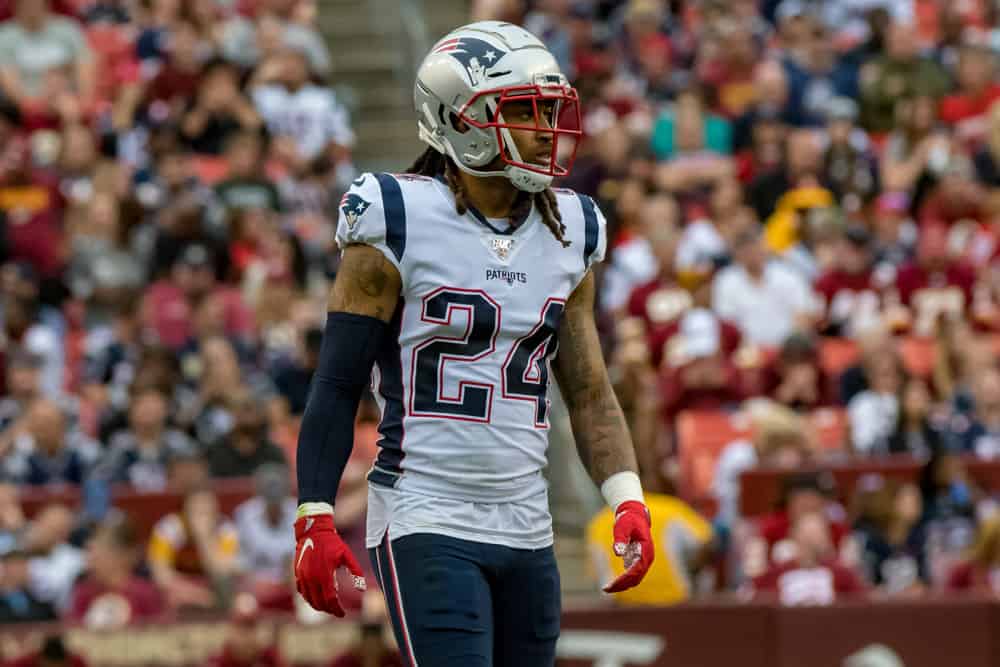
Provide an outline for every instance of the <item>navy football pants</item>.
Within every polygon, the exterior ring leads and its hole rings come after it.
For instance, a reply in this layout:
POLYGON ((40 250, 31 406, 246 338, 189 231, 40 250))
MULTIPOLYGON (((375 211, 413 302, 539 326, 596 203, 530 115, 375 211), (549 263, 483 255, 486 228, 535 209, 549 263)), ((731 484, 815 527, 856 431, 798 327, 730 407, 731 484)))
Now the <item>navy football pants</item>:
POLYGON ((404 664, 408 667, 550 667, 554 664, 561 610, 559 577, 553 549, 526 550, 462 540, 435 534, 413 534, 391 541, 386 536, 378 547, 368 550, 384 594, 404 664))

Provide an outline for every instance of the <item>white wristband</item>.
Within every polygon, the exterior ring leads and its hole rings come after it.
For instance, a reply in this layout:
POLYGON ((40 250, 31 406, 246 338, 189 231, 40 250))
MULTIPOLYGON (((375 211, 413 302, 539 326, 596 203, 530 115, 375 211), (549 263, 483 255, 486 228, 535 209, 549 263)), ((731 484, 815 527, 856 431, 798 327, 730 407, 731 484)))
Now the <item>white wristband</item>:
POLYGON ((640 480, 637 474, 632 471, 624 471, 613 474, 601 484, 601 492, 608 505, 615 511, 620 504, 627 501, 636 501, 644 503, 643 493, 640 480))
POLYGON ((297 509, 296 518, 301 518, 307 516, 311 516, 327 514, 334 514, 333 506, 331 504, 323 502, 306 502, 300 504, 297 509))

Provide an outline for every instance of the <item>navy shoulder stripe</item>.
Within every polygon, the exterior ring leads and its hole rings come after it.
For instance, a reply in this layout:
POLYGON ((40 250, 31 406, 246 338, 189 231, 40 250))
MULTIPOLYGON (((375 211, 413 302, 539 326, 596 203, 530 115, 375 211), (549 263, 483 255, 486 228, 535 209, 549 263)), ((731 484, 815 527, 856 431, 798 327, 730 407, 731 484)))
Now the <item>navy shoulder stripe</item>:
POLYGON ((588 196, 577 193, 584 216, 585 228, 584 262, 589 263, 590 257, 597 248, 599 237, 599 228, 594 201, 588 196))
POLYGON ((393 176, 383 173, 374 174, 380 186, 386 229, 386 245, 391 249, 397 260, 401 261, 404 253, 406 241, 406 215, 404 201, 399 183, 393 176))

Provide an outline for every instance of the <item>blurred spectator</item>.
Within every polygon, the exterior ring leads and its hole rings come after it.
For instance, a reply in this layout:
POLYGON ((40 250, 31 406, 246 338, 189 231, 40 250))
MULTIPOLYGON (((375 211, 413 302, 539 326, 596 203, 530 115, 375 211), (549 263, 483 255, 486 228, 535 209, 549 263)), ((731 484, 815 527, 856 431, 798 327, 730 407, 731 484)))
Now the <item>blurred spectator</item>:
POLYGON ((788 559, 773 565, 762 575, 754 579, 753 588, 759 594, 774 594, 783 605, 829 605, 839 598, 859 595, 866 592, 865 586, 853 571, 837 562, 829 525, 825 517, 817 512, 809 512, 798 518, 791 527, 790 536, 794 555, 788 559))
POLYGON ((981 493, 971 481, 966 469, 960 458, 955 454, 942 450, 934 454, 921 470, 920 483, 924 512, 922 520, 927 537, 926 557, 927 561, 927 571, 933 584, 942 585, 946 583, 950 572, 961 559, 973 542, 976 534, 976 503, 981 493))
MULTIPOLYGON (((146 86, 145 91, 144 102, 148 109, 147 113, 155 118, 178 117, 196 97, 200 78, 207 54, 199 40, 196 26, 187 21, 179 20, 174 23, 169 35, 169 52, 165 54, 165 62, 158 66, 155 75, 146 86)), ((140 51, 144 41, 140 36, 140 51)), ((153 3, 160 5, 169 3, 153 3)))
POLYGON ((33 111, 39 108, 53 108, 63 113, 67 104, 86 108, 93 100, 96 75, 93 58, 83 33, 75 22, 49 12, 49 0, 17 0, 13 19, 0 25, 0 85, 6 95, 24 108, 33 111))
POLYGON ((918 378, 910 378, 904 384, 899 400, 899 415, 895 431, 888 441, 888 452, 894 454, 908 454, 922 460, 926 459, 946 443, 940 416, 935 413, 930 390, 926 382, 918 378))
POLYGON ((198 91, 186 111, 180 125, 182 135, 192 150, 199 154, 220 155, 228 139, 239 133, 259 129, 263 124, 250 100, 240 91, 238 71, 231 65, 221 62, 214 62, 205 67, 200 76, 198 91))
POLYGON ((63 638, 59 635, 53 635, 45 638, 39 650, 16 660, 6 663, 7 667, 87 667, 87 662, 81 657, 70 652, 65 645, 63 638))
POLYGON ((963 418, 952 420, 952 443, 959 451, 973 453, 981 458, 990 459, 1000 456, 1000 371, 994 366, 978 369, 973 390, 973 410, 968 419, 963 418))
POLYGON ((58 404, 46 399, 38 399, 29 407, 23 420, 2 435, 8 441, 3 463, 5 475, 19 483, 33 485, 60 484, 81 484, 100 455, 100 445, 67 424, 67 416, 58 404))
POLYGON ((755 101, 733 122, 733 146, 736 151, 747 149, 754 143, 753 138, 758 129, 758 124, 770 121, 779 121, 783 124, 791 124, 793 120, 788 109, 788 81, 785 70, 779 62, 772 60, 764 60, 756 65, 754 72, 753 87, 755 101))
POLYGON ((796 126, 813 126, 821 124, 825 118, 832 99, 838 96, 852 96, 856 94, 857 74, 851 62, 837 59, 833 42, 824 25, 807 17, 809 34, 800 48, 790 52, 790 57, 783 61, 789 85, 788 111, 796 126))
POLYGON ((0 556, 0 565, 3 569, 0 573, 0 622, 5 623, 34 622, 55 620, 56 613, 52 605, 38 599, 30 590, 29 584, 30 580, 29 560, 26 554, 20 551, 10 551, 0 556))
POLYGON ((5 396, 0 399, 0 431, 3 431, 17 422, 25 413, 30 405, 36 400, 42 398, 41 375, 41 368, 44 361, 39 356, 30 352, 15 349, 10 351, 6 358, 6 377, 5 396))
POLYGON ((812 446, 802 418, 787 408, 766 400, 757 400, 746 406, 750 423, 750 440, 738 440, 727 444, 721 453, 716 467, 712 485, 713 492, 719 504, 720 522, 731 526, 740 515, 740 474, 759 465, 794 470, 805 464, 811 456, 812 446))
POLYGON ((894 651, 886 646, 878 644, 874 644, 847 657, 843 663, 843 667, 905 667, 904 663, 894 651))
POLYGON ((141 491, 161 491, 167 487, 167 463, 172 452, 190 449, 194 444, 187 435, 168 426, 168 400, 156 387, 148 387, 134 392, 130 403, 128 428, 117 432, 110 439, 107 450, 103 453, 93 472, 96 478, 112 483, 127 483, 141 491))
POLYGON ((1000 584, 997 580, 998 567, 1000 567, 1000 518, 992 517, 982 522, 979 527, 975 542, 969 551, 968 556, 964 561, 957 564, 948 576, 947 585, 948 589, 954 591, 965 591, 974 590, 994 595, 1000 590, 1000 584))
POLYGON ((731 324, 724 321, 709 309, 699 305, 680 316, 675 326, 669 327, 664 333, 660 382, 663 416, 668 422, 680 411, 688 409, 721 409, 742 399, 743 395, 739 373, 732 358, 740 342, 740 332, 731 324))
POLYGON ((231 429, 223 439, 208 448, 208 458, 212 476, 218 478, 251 476, 261 465, 269 463, 286 464, 285 456, 281 449, 268 439, 267 426, 265 421, 264 406, 248 394, 244 393, 229 398, 228 406, 233 416, 233 424, 231 429))
MULTIPOLYGON (((777 209, 783 197, 801 187, 812 201, 802 203, 813 206, 820 205, 829 206, 832 202, 832 195, 809 197, 812 191, 819 185, 823 167, 823 148, 816 130, 800 129, 779 136, 784 139, 783 159, 775 168, 760 171, 747 187, 747 199, 761 220, 768 220, 777 209)), ((793 229, 781 234, 784 238, 775 240, 771 244, 774 249, 781 251, 794 242, 793 229)), ((793 203, 794 194, 786 205, 786 211, 793 203)), ((769 236, 777 233, 769 231, 769 236)))
POLYGON ((721 270, 714 279, 712 303, 715 311, 722 317, 736 323, 749 343, 765 346, 777 346, 795 329, 809 322, 814 312, 814 298, 808 284, 779 260, 770 258, 759 229, 749 228, 734 241, 733 248, 735 263, 721 270))
POLYGON ((896 117, 895 127, 889 135, 883 152, 880 177, 882 185, 888 193, 897 192, 909 193, 916 197, 923 194, 946 163, 951 149, 949 136, 943 129, 936 126, 936 100, 927 94, 902 98, 895 102, 894 113, 896 117))
POLYGON ((920 55, 916 27, 903 21, 895 21, 887 32, 884 54, 863 65, 860 74, 860 94, 863 124, 870 132, 883 133, 892 129, 896 102, 900 99, 916 95, 940 96, 946 91, 948 83, 946 74, 936 63, 920 55))
POLYGON ((290 577, 294 546, 288 545, 287 535, 288 527, 294 523, 297 503, 291 492, 289 468, 280 464, 262 464, 255 472, 255 496, 238 506, 233 512, 241 546, 241 560, 244 568, 251 580, 251 587, 261 605, 267 607, 272 600, 284 593, 291 603, 290 577))
POLYGON ((324 39, 315 27, 315 17, 303 18, 310 10, 314 16, 317 9, 314 2, 285 2, 282 8, 280 3, 273 3, 258 10, 254 20, 238 15, 231 18, 222 25, 221 51, 226 59, 245 68, 256 66, 277 50, 284 48, 299 48, 308 60, 311 70, 321 77, 329 74, 331 67, 331 57, 324 39), (299 8, 288 11, 288 7, 299 8))
POLYGON ((245 132, 228 137, 224 147, 224 155, 228 168, 226 178, 218 183, 213 189, 227 211, 246 209, 259 209, 277 211, 282 209, 280 194, 274 183, 265 176, 263 168, 264 142, 257 132, 245 132))
POLYGON ((912 260, 915 254, 918 232, 917 227, 908 215, 910 204, 909 198, 902 192, 880 194, 875 203, 874 219, 872 224, 873 248, 876 265, 893 271, 912 260))
POLYGON ((217 299, 222 311, 224 331, 226 335, 236 337, 248 335, 252 327, 251 314, 243 302, 239 292, 216 281, 212 253, 205 245, 193 244, 185 247, 174 264, 169 277, 163 278, 151 285, 146 292, 143 308, 143 317, 146 328, 155 335, 157 341, 172 348, 180 348, 192 338, 192 312, 201 300, 209 298, 217 299))
POLYGON ((828 142, 823 160, 824 164, 822 181, 833 193, 841 207, 849 213, 859 212, 878 192, 878 178, 877 161, 873 154, 867 134, 856 126, 858 111, 856 101, 847 97, 836 97, 829 101, 825 109, 826 131, 828 142))
POLYGON ((986 44, 977 43, 969 40, 960 49, 956 72, 957 91, 943 98, 940 108, 940 119, 955 128, 956 137, 963 141, 974 142, 986 137, 987 121, 987 113, 995 100, 1000 99, 1000 84, 995 82, 996 56, 986 44))
POLYGON ((168 606, 172 609, 189 607, 210 608, 221 606, 227 598, 238 567, 239 545, 237 530, 220 512, 216 496, 205 485, 184 496, 183 509, 178 513, 169 514, 156 521, 148 546, 147 557, 153 579, 165 596, 168 606))
POLYGON ((851 337, 880 323, 882 315, 881 298, 882 289, 889 280, 875 271, 871 249, 871 235, 865 227, 858 225, 851 225, 836 245, 836 255, 833 267, 820 276, 815 285, 816 293, 824 299, 825 315, 821 330, 828 335, 851 337))
POLYGON ((867 456, 888 454, 890 441, 895 432, 901 416, 900 396, 906 383, 905 371, 897 353, 866 358, 865 373, 868 385, 866 389, 853 396, 847 406, 851 432, 851 445, 856 453, 867 456))
POLYGON ((659 117, 654 126, 651 141, 654 154, 663 162, 657 167, 655 181, 660 188, 675 194, 686 194, 710 187, 734 174, 734 163, 727 157, 731 152, 731 128, 729 122, 711 113, 706 107, 701 91, 693 88, 679 93, 672 109, 659 117))
POLYGON ((141 557, 142 542, 131 520, 123 514, 114 513, 108 515, 97 528, 87 544, 87 573, 74 586, 68 617, 72 622, 79 623, 88 629, 103 630, 119 629, 131 624, 157 618, 164 612, 164 606, 160 593, 150 581, 137 575, 135 571, 141 557))
MULTIPOLYGON (((643 305, 641 301, 633 305, 632 300, 637 288, 652 281, 656 282, 669 281, 672 273, 677 240, 677 229, 680 225, 680 212, 675 200, 667 195, 645 196, 638 181, 630 181, 623 187, 617 202, 617 211, 623 225, 623 238, 614 248, 606 274, 601 301, 604 308, 614 313, 627 307, 630 314, 642 316, 638 311, 643 305)), ((669 320, 675 313, 664 314, 660 319, 669 320)))
MULTIPOLYGON (((626 605, 656 605, 675 604, 686 600, 694 595, 696 574, 709 562, 714 543, 712 530, 709 524, 687 504, 675 497, 656 493, 646 493, 645 498, 652 520, 653 534, 662 538, 656 545, 657 552, 674 554, 672 558, 662 559, 653 567, 639 586, 613 596, 616 602, 626 605)), ((610 508, 605 508, 590 520, 587 529, 587 541, 595 568, 597 583, 603 586, 625 571, 621 560, 611 550, 614 515, 610 508)))
POLYGON ((259 607, 253 596, 244 593, 235 596, 226 638, 221 653, 208 660, 207 667, 286 667, 287 663, 281 655, 272 632, 267 640, 263 640, 260 631, 259 607))
POLYGON ((901 303, 911 309, 912 329, 917 335, 928 336, 933 334, 940 318, 961 319, 972 303, 972 290, 976 279, 975 272, 967 265, 955 257, 948 245, 948 232, 942 224, 925 225, 921 230, 917 258, 900 269, 896 281, 901 303))
POLYGON ((123 206, 110 192, 94 193, 86 207, 83 219, 68 232, 71 253, 67 270, 67 280, 74 295, 81 299, 88 300, 96 307, 113 307, 142 287, 145 279, 145 271, 128 245, 128 231, 122 218, 123 206))
POLYGON ((304 410, 313 373, 318 365, 322 339, 322 330, 316 327, 307 329, 298 336, 293 358, 281 363, 276 363, 273 378, 275 386, 283 398, 287 401, 289 409, 292 415, 301 415, 304 410))
POLYGON ((807 334, 793 333, 782 344, 775 362, 766 369, 764 387, 764 392, 778 403, 798 411, 803 411, 835 404, 831 384, 819 364, 819 353, 816 341, 807 334))
POLYGON ((854 533, 862 553, 862 561, 868 581, 891 594, 910 592, 920 589, 928 579, 926 571, 924 526, 920 522, 923 510, 920 492, 916 485, 888 481, 877 475, 870 475, 861 479, 858 492, 861 503, 860 513, 854 524, 854 533))
POLYGON ((328 156, 338 167, 338 182, 345 188, 354 175, 349 152, 355 140, 346 113, 330 89, 310 83, 310 71, 308 59, 302 51, 290 47, 259 66, 252 84, 252 96, 258 112, 264 120, 273 138, 273 150, 284 164, 295 172, 301 172, 309 162, 322 155, 328 156))

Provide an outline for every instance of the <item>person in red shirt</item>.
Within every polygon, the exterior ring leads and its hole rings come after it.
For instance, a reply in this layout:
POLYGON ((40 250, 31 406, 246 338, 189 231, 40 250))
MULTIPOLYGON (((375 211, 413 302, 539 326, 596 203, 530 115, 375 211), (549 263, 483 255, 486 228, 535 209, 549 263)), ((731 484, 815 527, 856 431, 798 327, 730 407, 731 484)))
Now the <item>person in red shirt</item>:
MULTIPOLYGON (((794 547, 793 527, 802 516, 813 513, 823 516, 827 521, 827 528, 833 548, 848 556, 851 552, 850 528, 844 520, 842 507, 828 500, 828 485, 824 476, 812 473, 801 473, 790 477, 784 482, 781 504, 777 510, 758 519, 756 528, 759 540, 763 543, 763 557, 770 563, 779 563, 790 558, 790 546, 794 547)), ((750 550, 762 550, 751 545, 750 550)))
POLYGON ((135 568, 140 558, 141 542, 132 522, 124 515, 110 514, 99 526, 87 545, 87 574, 73 589, 68 619, 92 629, 118 629, 141 620, 159 617, 165 609, 162 597, 152 582, 136 575, 135 568))
POLYGON ((857 574, 837 561, 829 524, 821 512, 809 512, 799 517, 790 531, 793 555, 785 561, 772 565, 767 572, 753 580, 754 592, 763 597, 776 596, 781 603, 787 605, 809 604, 814 605, 832 604, 838 597, 860 595, 866 592, 866 587, 857 574))
POLYGON ((676 229, 668 225, 658 226, 645 220, 644 233, 659 268, 657 276, 652 280, 636 287, 628 298, 627 307, 628 315, 642 319, 646 326, 652 365, 659 367, 663 356, 662 344, 665 340, 664 333, 693 304, 691 294, 678 283, 675 265, 675 258, 680 237, 676 229))
POLYGON ((871 234, 865 227, 851 224, 837 243, 835 265, 817 279, 813 289, 824 299, 824 322, 821 328, 824 334, 836 336, 851 336, 878 324, 881 319, 881 291, 884 284, 891 281, 892 275, 885 278, 876 275, 872 265, 871 234))
POLYGON ((170 276, 157 281, 150 286, 145 295, 143 305, 143 317, 145 328, 155 335, 157 342, 177 350, 187 343, 194 335, 193 316, 199 304, 209 297, 217 300, 221 308, 225 336, 238 338, 250 336, 254 326, 252 312, 244 303, 239 291, 216 282, 213 256, 207 246, 195 243, 187 246, 180 254, 171 271, 170 276))
POLYGON ((960 49, 956 75, 959 90, 942 100, 940 107, 940 118, 947 124, 955 127, 957 135, 961 140, 969 142, 981 139, 985 136, 987 128, 986 115, 990 107, 1000 96, 1000 85, 994 81, 995 73, 995 57, 988 45, 968 41, 960 49))
POLYGON ((972 303, 973 289, 976 282, 976 274, 972 268, 953 257, 949 249, 947 228, 940 224, 926 225, 921 231, 916 260, 905 265, 898 272, 896 285, 901 303, 909 308, 913 332, 920 336, 932 336, 938 318, 943 316, 954 318, 961 317, 972 303))
POLYGON ((739 330, 733 325, 720 319, 713 311, 701 307, 688 310, 674 326, 668 327, 663 350, 663 360, 660 373, 660 383, 663 417, 668 422, 680 411, 688 409, 719 409, 743 399, 740 376, 732 357, 741 340, 739 330))
POLYGON ((762 393, 769 396, 777 402, 794 410, 808 410, 836 403, 833 384, 831 380, 823 371, 820 365, 818 348, 816 342, 810 335, 803 333, 794 333, 784 341, 775 361, 763 369, 762 393))
POLYGON ((288 667, 276 644, 262 642, 259 630, 260 614, 255 598, 250 593, 241 593, 235 596, 227 638, 220 653, 207 662, 206 667, 288 667))

